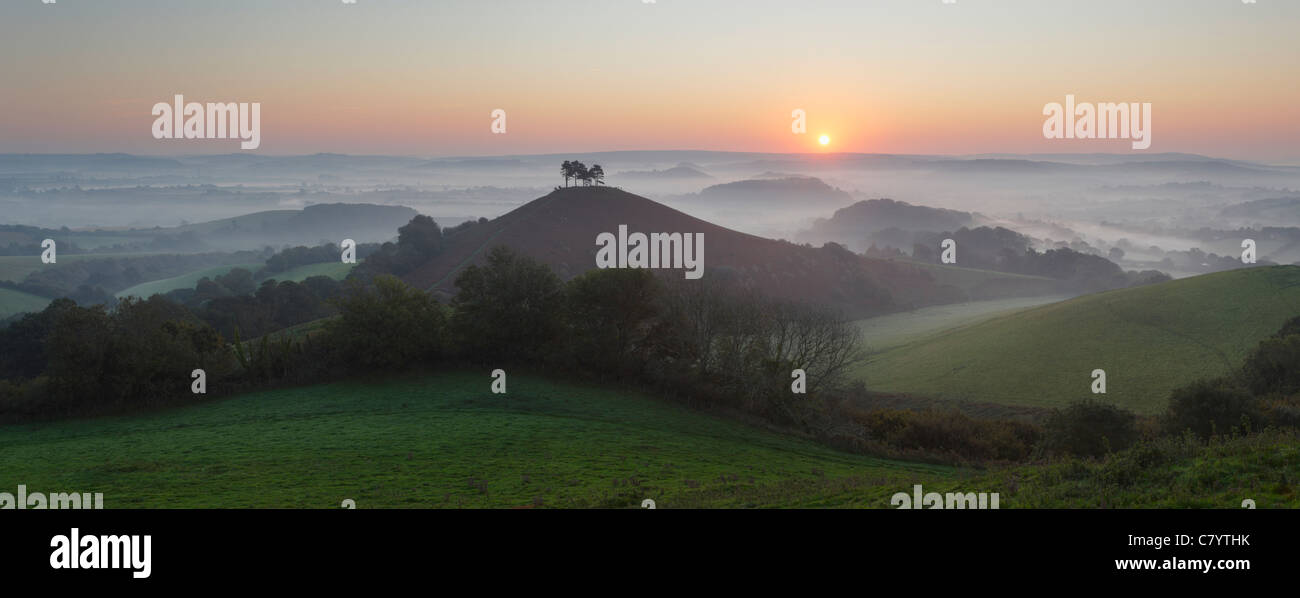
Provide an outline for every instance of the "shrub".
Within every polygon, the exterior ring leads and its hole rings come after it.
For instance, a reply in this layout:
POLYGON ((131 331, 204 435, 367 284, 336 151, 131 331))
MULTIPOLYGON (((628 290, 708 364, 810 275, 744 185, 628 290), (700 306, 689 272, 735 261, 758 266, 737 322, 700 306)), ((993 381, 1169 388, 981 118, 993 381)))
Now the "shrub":
POLYGON ((457 347, 472 358, 509 361, 541 356, 558 335, 563 295, 560 279, 545 265, 503 246, 496 246, 488 253, 486 265, 470 265, 455 279, 459 292, 452 303, 454 312, 450 323, 457 347))
POLYGON ((1132 445, 1138 437, 1135 415, 1130 411, 1088 399, 1073 404, 1062 410, 1055 411, 1047 420, 1044 446, 1048 452, 1054 454, 1099 457, 1113 451, 1122 450, 1132 445))
POLYGON ((1177 434, 1187 429, 1204 439, 1213 435, 1229 433, 1233 428, 1245 426, 1244 432, 1258 428, 1262 418, 1258 401, 1248 392, 1226 378, 1199 381, 1173 391, 1165 417, 1165 426, 1168 433, 1177 434))
POLYGON ((366 287, 353 280, 344 297, 336 301, 340 315, 326 324, 324 341, 330 346, 341 366, 358 371, 395 370, 430 364, 441 356, 445 342, 446 322, 442 307, 431 295, 408 285, 390 274, 375 277, 373 287, 366 287))
POLYGON ((599 374, 611 374, 639 370, 645 361, 636 357, 636 353, 644 348, 653 329, 654 319, 658 312, 660 284, 651 271, 642 269, 604 269, 590 271, 567 282, 564 291, 564 322, 566 342, 574 364, 590 369, 599 374))
POLYGON ((863 428, 868 445, 885 449, 894 455, 957 463, 986 462, 1016 462, 1028 459, 1041 439, 1042 431, 1035 425, 1014 420, 974 418, 958 411, 943 409, 931 409, 915 411, 884 408, 865 411, 846 408, 843 413, 863 428))
POLYGON ((1300 333, 1264 339, 1247 358, 1241 372, 1242 380, 1254 394, 1282 393, 1287 394, 1300 392, 1300 333))

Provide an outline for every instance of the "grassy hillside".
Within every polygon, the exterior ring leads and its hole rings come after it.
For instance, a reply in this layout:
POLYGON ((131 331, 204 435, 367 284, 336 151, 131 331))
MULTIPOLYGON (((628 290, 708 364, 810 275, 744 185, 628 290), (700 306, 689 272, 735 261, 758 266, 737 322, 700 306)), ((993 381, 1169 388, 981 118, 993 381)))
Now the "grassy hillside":
POLYGON ((131 296, 147 298, 155 294, 164 294, 173 290, 187 288, 192 290, 203 277, 212 278, 223 275, 235 268, 243 268, 250 271, 255 271, 264 265, 259 263, 250 264, 225 265, 193 271, 179 276, 142 283, 118 292, 114 295, 119 298, 131 296))
POLYGON ((289 269, 266 277, 280 281, 286 281, 301 282, 307 278, 314 276, 327 276, 341 281, 357 265, 339 262, 329 262, 327 263, 310 264, 289 269))
POLYGON ((369 383, 342 383, 258 393, 142 415, 0 427, 0 487, 11 492, 21 483, 31 492, 103 492, 107 508, 275 507, 336 508, 348 497, 360 508, 557 507, 635 508, 648 497, 660 508, 741 507, 890 507, 889 498, 920 483, 927 492, 999 492, 1001 508, 1185 507, 1236 508, 1248 497, 1262 508, 1299 506, 1300 440, 1292 429, 1198 446, 1183 439, 1162 439, 1095 462, 1070 461, 979 470, 906 463, 840 453, 812 443, 656 401, 638 393, 510 375, 508 395, 491 395, 487 372, 459 372, 369 383))
POLYGON ((856 321, 855 325, 862 334, 864 346, 872 352, 882 351, 904 345, 937 333, 972 324, 1001 315, 1012 313, 1034 307, 1066 300, 1069 296, 1059 295, 1040 296, 979 301, 928 307, 856 321))
POLYGON ((0 288, 0 319, 6 318, 19 313, 42 311, 50 303, 50 299, 11 289, 0 288))
POLYGON ((808 442, 705 415, 629 392, 549 382, 524 375, 510 375, 507 395, 491 395, 487 370, 367 384, 351 383, 264 392, 146 415, 0 428, 0 489, 26 484, 31 491, 102 491, 108 507, 270 507, 337 508, 344 498, 354 499, 358 507, 512 507, 523 506, 636 507, 647 497, 660 507, 846 504, 888 506, 888 496, 913 483, 938 483, 952 475, 948 468, 901 463, 845 454, 808 442))
POLYGON ((1144 414, 1163 410, 1169 390, 1198 378, 1222 374, 1240 365, 1246 353, 1265 337, 1275 332, 1287 318, 1300 314, 1300 266, 1280 266, 1222 272, 1129 289, 1099 293, 1012 314, 948 332, 939 333, 871 357, 855 372, 871 389, 1020 405, 1059 406, 1090 396, 1091 372, 1099 367, 1107 372, 1107 401, 1144 414))
POLYGON ((1097 462, 1070 460, 1058 463, 996 470, 965 483, 973 489, 991 489, 1000 493, 1003 508, 1216 508, 1239 509, 1245 499, 1253 500, 1258 508, 1300 508, 1300 437, 1294 429, 1266 431, 1252 436, 1219 440, 1207 447, 1179 438, 1167 438, 1144 444, 1097 462))

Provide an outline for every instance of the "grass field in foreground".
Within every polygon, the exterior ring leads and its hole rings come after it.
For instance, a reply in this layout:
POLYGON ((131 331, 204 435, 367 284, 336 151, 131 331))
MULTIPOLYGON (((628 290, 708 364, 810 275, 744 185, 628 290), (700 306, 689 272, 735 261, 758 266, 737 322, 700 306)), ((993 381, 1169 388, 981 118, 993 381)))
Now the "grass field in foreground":
POLYGON ((50 303, 50 299, 12 289, 0 288, 0 319, 6 318, 19 313, 32 312, 37 312, 42 310, 50 303))
POLYGON ((623 391, 552 382, 521 375, 510 375, 507 395, 491 395, 488 371, 473 374, 455 373, 369 384, 345 383, 263 392, 150 414, 0 428, 0 488, 12 493, 19 483, 34 491, 103 492, 106 507, 232 507, 337 508, 343 499, 355 499, 357 507, 636 507, 648 497, 661 508, 711 506, 888 506, 888 497, 915 484, 938 485, 951 477, 953 469, 856 456, 623 391))
POLYGON ((1224 374, 1237 367, 1260 340, 1276 332, 1288 318, 1300 315, 1300 266, 1272 266, 1229 271, 1091 295, 1017 312, 927 337, 870 357, 853 373, 872 389, 1005 404, 1057 407, 1090 396, 1142 413, 1162 412, 1171 390, 1197 379, 1224 374), (1105 396, 1090 394, 1092 370, 1103 369, 1108 377, 1105 396))

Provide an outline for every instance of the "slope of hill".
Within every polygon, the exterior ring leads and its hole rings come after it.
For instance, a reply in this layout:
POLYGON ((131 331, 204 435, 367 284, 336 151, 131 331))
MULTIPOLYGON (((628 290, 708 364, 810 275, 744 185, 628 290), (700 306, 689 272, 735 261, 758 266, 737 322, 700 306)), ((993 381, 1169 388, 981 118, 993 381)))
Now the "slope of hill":
POLYGON ((313 245, 323 240, 337 243, 348 237, 360 242, 386 240, 394 236, 396 229, 405 224, 418 213, 414 209, 402 206, 333 203, 312 205, 299 210, 277 210, 258 212, 235 217, 158 230, 163 234, 182 234, 191 233, 202 236, 220 236, 219 240, 210 241, 213 245, 247 244, 304 244, 313 245))
POLYGON ((357 508, 408 507, 639 507, 644 499, 653 499, 659 508, 745 506, 820 506, 832 496, 840 504, 887 507, 889 496, 916 483, 941 483, 951 476, 951 468, 869 458, 837 452, 811 442, 766 431, 653 400, 639 393, 558 383, 512 372, 507 395, 491 394, 487 372, 463 372, 377 383, 343 383, 263 392, 151 414, 0 428, 0 484, 38 489, 83 489, 104 493, 107 508, 271 507, 292 508, 337 508, 343 499, 355 499, 357 508))
POLYGON ((884 315, 856 321, 855 324, 862 335, 864 347, 869 351, 877 352, 895 348, 938 333, 973 324, 985 320, 1039 306, 1066 300, 1068 296, 1058 295, 1041 296, 986 300, 928 307, 912 311, 884 315))
POLYGON ((850 204, 853 199, 849 193, 829 185, 817 178, 804 176, 793 176, 784 178, 762 179, 750 179, 715 185, 706 188, 692 196, 685 196, 695 201, 716 204, 732 203, 753 207, 772 207, 796 205, 806 206, 812 204, 836 206, 850 204))
MULTIPOLYGON (((617 233, 619 225, 628 225, 629 232, 704 233, 705 278, 734 274, 740 281, 770 296, 787 300, 826 304, 857 318, 916 306, 964 300, 959 289, 939 286, 927 272, 906 262, 868 259, 837 247, 812 248, 736 232, 693 217, 650 200, 617 189, 586 187, 559 189, 498 218, 447 238, 441 254, 405 277, 414 286, 444 293, 454 293, 455 274, 467 264, 480 262, 491 245, 503 244, 551 266, 565 280, 596 267, 596 235, 606 232, 617 233)), ((667 276, 683 277, 683 270, 664 270, 667 276)))
POLYGON ((236 268, 242 268, 254 272, 263 265, 259 263, 223 265, 193 271, 179 276, 142 283, 115 293, 116 298, 131 296, 147 298, 155 294, 164 294, 177 289, 193 289, 203 277, 212 278, 223 275, 236 268))
POLYGON ((973 215, 967 212, 916 205, 889 199, 873 199, 858 202, 836 211, 831 218, 814 220, 812 228, 799 234, 795 240, 817 243, 835 241, 855 249, 863 250, 869 233, 891 228, 907 231, 939 231, 954 230, 974 223, 973 215))
POLYGON ((0 319, 4 319, 17 314, 42 311, 50 303, 50 299, 8 288, 0 288, 0 319))
POLYGON ((714 177, 702 171, 696 166, 683 163, 671 168, 660 170, 639 171, 635 170, 619 172, 617 176, 621 179, 625 178, 630 179, 708 179, 714 177))
POLYGON ((1060 406, 1092 396, 1141 413, 1156 413, 1164 409, 1170 391, 1193 380, 1223 374, 1238 366, 1259 341, 1273 333, 1289 318, 1300 314, 1300 266, 1277 266, 1236 270, 1084 296, 934 335, 870 357, 855 373, 872 389, 1019 405, 1060 406), (1105 396, 1090 394, 1092 370, 1103 369, 1108 377, 1105 396))

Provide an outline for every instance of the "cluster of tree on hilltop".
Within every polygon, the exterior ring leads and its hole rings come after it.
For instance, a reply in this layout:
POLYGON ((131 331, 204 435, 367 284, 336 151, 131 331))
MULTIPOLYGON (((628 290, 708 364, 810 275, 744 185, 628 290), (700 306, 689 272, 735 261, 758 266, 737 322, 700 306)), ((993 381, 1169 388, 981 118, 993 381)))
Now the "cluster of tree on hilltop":
POLYGON ((604 178, 605 174, 602 167, 598 164, 594 164, 589 168, 580 161, 569 161, 567 160, 562 163, 562 174, 565 180, 565 186, 567 187, 570 179, 574 179, 576 183, 581 183, 582 186, 599 185, 604 184, 604 178))

